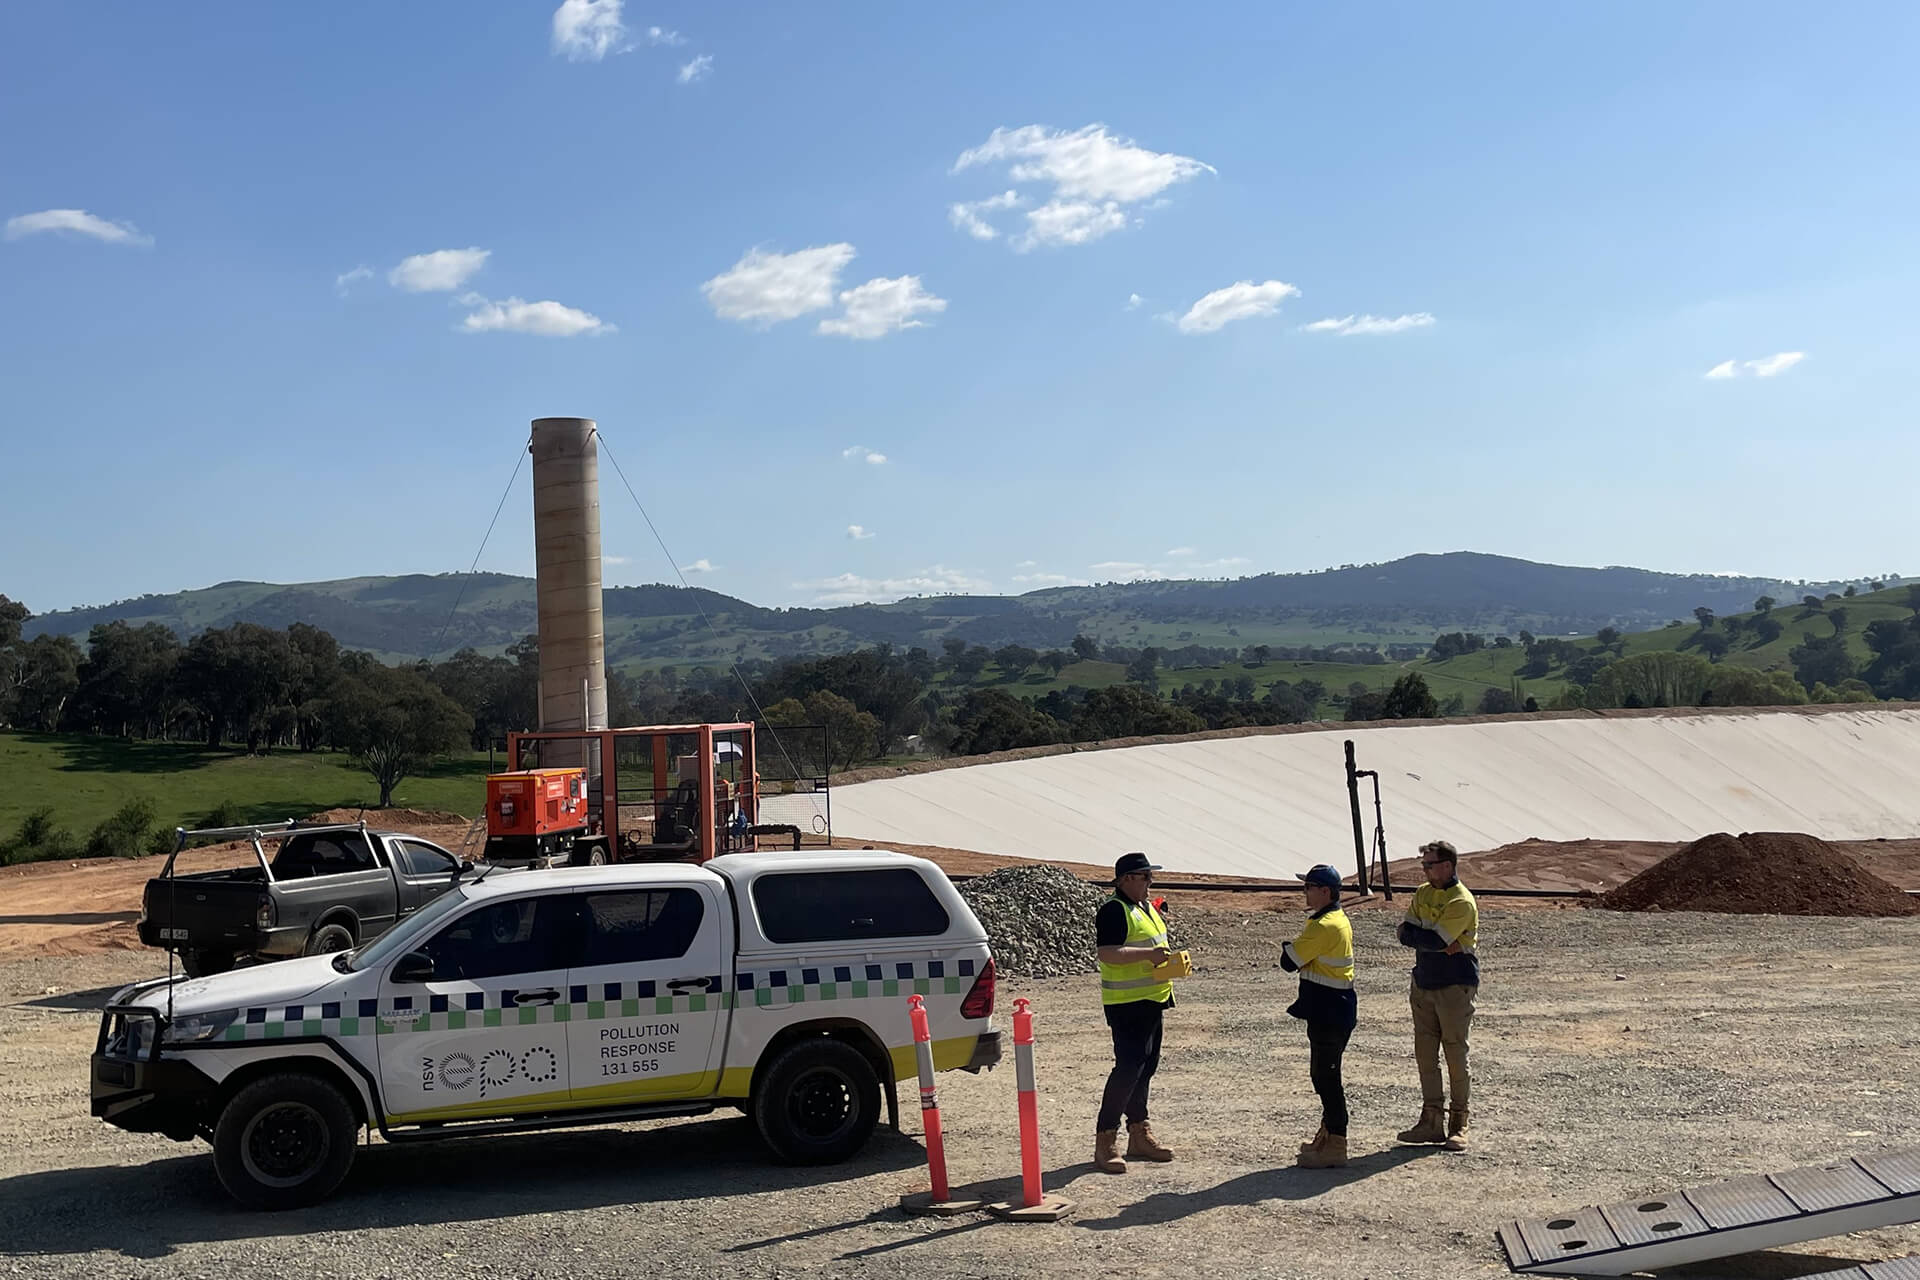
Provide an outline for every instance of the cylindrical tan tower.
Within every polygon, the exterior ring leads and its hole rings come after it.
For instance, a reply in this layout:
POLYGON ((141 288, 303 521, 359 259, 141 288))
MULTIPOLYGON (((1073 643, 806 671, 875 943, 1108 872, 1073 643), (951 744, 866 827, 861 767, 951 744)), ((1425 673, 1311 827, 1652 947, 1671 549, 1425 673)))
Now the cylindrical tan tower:
POLYGON ((531 450, 537 583, 541 729, 605 729, 607 716, 602 599, 601 535, 595 421, 582 418, 540 418, 532 421, 531 450))

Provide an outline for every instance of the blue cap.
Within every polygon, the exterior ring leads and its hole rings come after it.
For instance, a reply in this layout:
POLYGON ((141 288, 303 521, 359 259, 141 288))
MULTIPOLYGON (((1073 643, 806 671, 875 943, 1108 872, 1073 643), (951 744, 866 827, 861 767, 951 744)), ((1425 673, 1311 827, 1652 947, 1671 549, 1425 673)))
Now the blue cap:
POLYGON ((1303 884, 1322 886, 1338 892, 1342 887, 1342 877, 1333 867, 1323 864, 1314 866, 1301 877, 1303 884))

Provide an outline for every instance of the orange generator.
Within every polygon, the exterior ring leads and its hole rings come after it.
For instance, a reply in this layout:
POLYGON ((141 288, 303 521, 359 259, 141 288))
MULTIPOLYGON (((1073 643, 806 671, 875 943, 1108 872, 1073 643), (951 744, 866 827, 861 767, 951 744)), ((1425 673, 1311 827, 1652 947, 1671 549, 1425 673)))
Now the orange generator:
POLYGON ((544 859, 566 861, 576 839, 587 832, 589 821, 584 767, 527 769, 488 776, 486 805, 487 835, 484 858, 491 863, 537 862, 544 859))

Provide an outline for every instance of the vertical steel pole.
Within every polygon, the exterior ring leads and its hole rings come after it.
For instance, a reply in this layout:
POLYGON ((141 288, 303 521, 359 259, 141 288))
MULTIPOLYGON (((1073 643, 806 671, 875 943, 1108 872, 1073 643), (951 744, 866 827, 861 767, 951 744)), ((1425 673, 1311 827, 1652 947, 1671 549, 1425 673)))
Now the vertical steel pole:
POLYGON ((1359 893, 1363 895, 1369 892, 1368 883, 1368 853, 1362 823, 1354 742, 1350 739, 1345 741, 1346 786, 1349 794, 1351 818, 1358 870, 1357 884, 1359 893))

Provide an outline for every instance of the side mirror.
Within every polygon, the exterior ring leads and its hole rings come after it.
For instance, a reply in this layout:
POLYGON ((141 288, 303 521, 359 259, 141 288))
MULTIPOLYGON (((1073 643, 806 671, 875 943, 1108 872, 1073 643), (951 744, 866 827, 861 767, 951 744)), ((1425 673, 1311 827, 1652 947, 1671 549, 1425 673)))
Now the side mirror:
POLYGON ((435 966, 432 956, 420 951, 412 951, 403 955, 396 963, 391 973, 391 981, 398 983, 419 983, 431 980, 434 976, 435 966))

